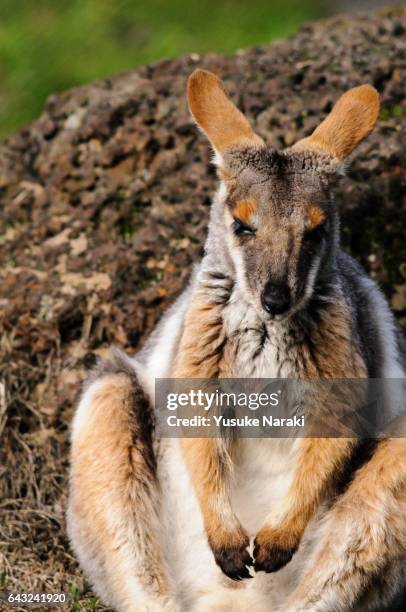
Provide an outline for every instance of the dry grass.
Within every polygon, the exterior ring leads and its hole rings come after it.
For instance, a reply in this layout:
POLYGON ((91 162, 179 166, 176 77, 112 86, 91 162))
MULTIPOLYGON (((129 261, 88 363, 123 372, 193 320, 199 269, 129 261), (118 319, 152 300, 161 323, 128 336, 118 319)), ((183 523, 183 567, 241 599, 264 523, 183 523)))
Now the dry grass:
MULTIPOLYGON (((0 590, 17 591, 69 592, 71 596, 70 609, 76 612, 80 610, 87 611, 104 609, 90 592, 70 550, 66 535, 64 514, 67 494, 68 443, 68 430, 66 423, 58 422, 51 426, 49 417, 42 415, 31 395, 29 372, 24 368, 26 376, 13 375, 18 372, 18 363, 10 364, 4 352, 5 340, 3 335, 3 352, 0 356, 1 363, 6 364, 3 402, 1 403, 0 424, 2 431, 0 497, 0 590), (7 424, 3 416, 6 404, 8 408, 7 424)), ((52 374, 58 377, 58 370, 52 374)))

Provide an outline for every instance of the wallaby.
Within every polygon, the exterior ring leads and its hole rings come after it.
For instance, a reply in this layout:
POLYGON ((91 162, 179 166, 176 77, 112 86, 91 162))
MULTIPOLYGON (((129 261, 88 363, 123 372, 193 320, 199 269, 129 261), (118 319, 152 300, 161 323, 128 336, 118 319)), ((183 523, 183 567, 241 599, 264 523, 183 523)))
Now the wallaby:
MULTIPOLYGON (((368 378, 405 378, 405 342, 378 287, 340 247, 338 214, 331 191, 347 157, 374 127, 379 111, 379 95, 369 84, 356 87, 344 94, 314 133, 283 152, 267 146, 228 97, 221 81, 209 71, 196 70, 188 80, 188 100, 191 114, 213 146, 220 184, 212 206, 205 254, 186 290, 168 311, 143 349, 134 359, 114 351, 110 360, 98 364, 86 385, 73 422, 68 527, 71 542, 83 568, 103 602, 120 612, 141 611, 354 611, 403 609, 406 565, 406 440, 392 437, 364 443, 354 437, 270 439, 186 438, 157 438, 154 427, 154 383, 156 378, 290 378, 302 380, 368 378), (339 491, 334 485, 344 473, 348 482, 339 491)), ((329 398, 331 411, 340 410, 338 398, 329 398)))

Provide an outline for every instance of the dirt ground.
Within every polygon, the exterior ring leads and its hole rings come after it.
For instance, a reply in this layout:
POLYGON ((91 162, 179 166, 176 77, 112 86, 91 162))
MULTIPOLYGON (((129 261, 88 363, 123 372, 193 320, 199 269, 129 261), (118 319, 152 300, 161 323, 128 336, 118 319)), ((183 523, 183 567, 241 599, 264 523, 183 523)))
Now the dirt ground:
POLYGON ((69 442, 69 425, 85 371, 114 343, 133 353, 139 348, 161 314, 183 288, 193 263, 201 255, 215 178, 208 147, 187 113, 184 91, 187 75, 199 65, 223 75, 234 99, 247 114, 261 136, 271 144, 282 148, 311 132, 342 92, 354 85, 372 82, 382 95, 382 109, 377 129, 360 148, 350 169, 337 188, 336 198, 342 213, 343 242, 381 284, 401 322, 406 324, 405 161, 406 14, 402 9, 364 17, 338 18, 305 26, 292 39, 240 52, 231 57, 191 55, 159 63, 51 97, 40 119, 0 144, 0 277, 0 437, 0 590, 71 591, 73 611, 102 609, 88 589, 68 545, 65 528, 69 442))

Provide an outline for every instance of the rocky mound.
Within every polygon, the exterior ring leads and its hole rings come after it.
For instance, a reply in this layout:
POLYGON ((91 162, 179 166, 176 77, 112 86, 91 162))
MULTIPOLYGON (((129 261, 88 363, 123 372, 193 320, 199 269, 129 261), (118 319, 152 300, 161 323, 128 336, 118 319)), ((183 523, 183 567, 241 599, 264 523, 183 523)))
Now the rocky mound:
POLYGON ((114 342, 131 352, 138 348, 161 314, 185 284, 192 264, 201 254, 215 174, 209 163, 209 149, 188 115, 184 94, 187 75, 198 65, 222 75, 232 95, 266 141, 281 148, 310 133, 344 90, 362 83, 372 83, 382 95, 382 109, 377 129, 358 151, 355 162, 337 189, 337 200, 343 214, 343 243, 380 280, 399 318, 406 319, 406 254, 404 218, 405 152, 406 13, 401 9, 365 17, 341 17, 304 26, 292 39, 240 52, 231 57, 191 55, 158 63, 49 98, 42 116, 33 124, 0 144, 0 250, 1 254, 0 317, 2 328, 0 348, 1 385, 0 389, 1 481, 1 552, 4 571, 0 576, 7 589, 67 590, 70 585, 76 601, 83 595, 82 578, 70 553, 64 529, 68 455, 68 427, 85 369, 114 342))

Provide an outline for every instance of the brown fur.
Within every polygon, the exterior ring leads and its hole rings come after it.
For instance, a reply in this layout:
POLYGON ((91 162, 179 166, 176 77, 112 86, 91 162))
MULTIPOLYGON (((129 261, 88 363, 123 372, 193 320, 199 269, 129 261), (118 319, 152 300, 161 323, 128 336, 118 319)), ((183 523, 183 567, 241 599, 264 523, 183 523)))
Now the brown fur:
POLYGON ((291 555, 296 551, 309 521, 331 486, 333 477, 342 467, 345 460, 349 458, 356 443, 356 439, 336 438, 305 438, 302 442, 297 468, 285 502, 288 509, 281 525, 264 526, 256 536, 256 551, 255 558, 257 567, 262 569, 268 558, 273 557, 276 549, 280 555, 282 550, 291 555))
MULTIPOLYGON (((323 593, 326 592, 327 601, 340 601, 340 609, 350 609, 366 587, 373 586, 371 578, 379 573, 384 584, 395 587, 400 577, 397 573, 402 564, 398 561, 404 558, 406 547, 406 440, 401 438, 382 440, 371 459, 356 474, 347 490, 336 502, 329 514, 322 537, 310 566, 299 586, 291 597, 286 608, 288 612, 298 611, 303 612, 313 610, 312 601, 323 601, 323 593), (365 580, 370 580, 369 584, 365 585, 365 580)), ((391 595, 391 588, 382 599, 382 609, 391 595)), ((368 588, 363 598, 367 610, 368 588)))
POLYGON ((220 306, 208 300, 207 296, 202 293, 197 295, 191 308, 186 316, 182 335, 172 374, 174 378, 216 378, 219 373, 219 364, 224 338, 220 306))
POLYGON ((317 359, 306 345, 301 346, 304 351, 303 368, 303 377, 311 379, 340 379, 363 378, 367 376, 366 366, 357 346, 357 341, 354 336, 351 324, 351 315, 345 303, 338 302, 325 311, 319 325, 318 329, 314 331, 313 342, 317 347, 317 359))
MULTIPOLYGON (((183 438, 182 449, 199 501, 208 538, 218 563, 223 563, 221 556, 224 550, 244 551, 249 543, 249 539, 231 509, 229 498, 229 490, 232 449, 230 445, 215 439, 196 438, 198 439, 183 438)), ((205 294, 201 293, 194 302, 186 317, 182 336, 173 372, 173 378, 188 378, 211 379, 219 377, 224 364, 223 346, 225 340, 221 315, 221 306, 210 302, 205 294)))
POLYGON ((342 161, 348 156, 363 139, 367 137, 374 127, 379 113, 379 95, 374 88, 369 85, 364 85, 354 88, 343 94, 326 118, 316 129, 311 136, 300 140, 292 149, 297 150, 313 150, 320 151, 342 161))
POLYGON ((200 439, 184 438, 182 442, 183 451, 197 492, 209 541, 212 547, 217 550, 235 545, 242 545, 247 546, 249 542, 247 537, 236 520, 232 530, 228 528, 221 516, 220 508, 222 503, 228 503, 224 500, 228 495, 227 485, 230 474, 230 466, 231 458, 226 450, 214 439, 200 439))
POLYGON ((105 593, 105 599, 119 610, 137 610, 131 593, 127 591, 129 564, 134 575, 143 584, 151 597, 166 597, 169 591, 165 568, 156 539, 155 512, 158 505, 158 489, 149 441, 140 427, 141 420, 134 415, 134 400, 138 403, 139 409, 145 413, 147 401, 140 388, 135 389, 132 380, 124 373, 106 375, 98 380, 89 411, 89 419, 78 428, 72 442, 71 469, 71 492, 68 519, 70 536, 85 558, 91 558, 93 577, 99 592, 105 593), (138 566, 132 562, 134 557, 144 559, 138 566), (120 607, 115 598, 115 593, 120 593, 120 607), (104 575, 104 568, 108 562, 108 575, 104 575))
POLYGON ((213 74, 207 71, 198 69, 193 72, 189 78, 187 92, 190 111, 197 122, 217 151, 223 152, 232 147, 239 146, 261 146, 264 142, 253 131, 247 120, 229 99, 222 82, 213 74))

